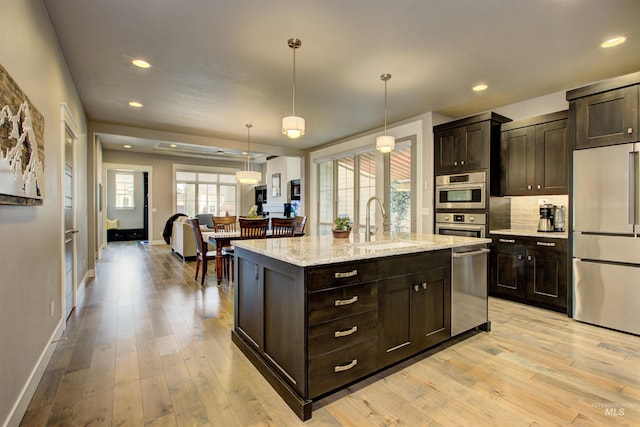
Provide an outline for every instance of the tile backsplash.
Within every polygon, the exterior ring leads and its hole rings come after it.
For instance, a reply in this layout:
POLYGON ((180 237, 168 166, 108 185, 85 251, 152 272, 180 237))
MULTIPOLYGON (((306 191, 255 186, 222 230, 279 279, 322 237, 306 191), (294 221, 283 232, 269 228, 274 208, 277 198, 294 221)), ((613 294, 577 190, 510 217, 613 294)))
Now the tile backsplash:
POLYGON ((568 207, 568 195, 544 195, 540 196, 527 196, 511 197, 511 229, 531 230, 537 228, 539 217, 539 199, 546 199, 550 204, 568 207))

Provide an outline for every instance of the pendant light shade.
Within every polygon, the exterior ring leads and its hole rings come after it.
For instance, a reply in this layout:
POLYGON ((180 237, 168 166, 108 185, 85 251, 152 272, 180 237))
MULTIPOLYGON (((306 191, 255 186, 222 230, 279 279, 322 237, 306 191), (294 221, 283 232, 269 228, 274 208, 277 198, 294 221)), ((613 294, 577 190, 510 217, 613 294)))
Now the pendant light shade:
POLYGON ((383 153, 389 153, 394 149, 395 145, 395 137, 387 135, 387 81, 391 78, 391 74, 381 74, 380 79, 384 81, 385 85, 384 110, 384 136, 380 136, 376 138, 376 149, 383 153))
POLYGON ((305 119, 295 115, 296 78, 295 57, 296 48, 297 50, 301 45, 301 40, 294 38, 288 39, 288 46, 293 49, 293 90, 292 115, 282 118, 282 130, 283 134, 292 139, 299 138, 305 134, 305 119))
POLYGON ((245 170, 237 171, 236 174, 236 179, 242 184, 255 184, 261 181, 261 173, 257 171, 252 170, 253 166, 250 157, 250 129, 252 126, 252 124, 246 124, 248 137, 247 138, 247 158, 245 164, 245 170))

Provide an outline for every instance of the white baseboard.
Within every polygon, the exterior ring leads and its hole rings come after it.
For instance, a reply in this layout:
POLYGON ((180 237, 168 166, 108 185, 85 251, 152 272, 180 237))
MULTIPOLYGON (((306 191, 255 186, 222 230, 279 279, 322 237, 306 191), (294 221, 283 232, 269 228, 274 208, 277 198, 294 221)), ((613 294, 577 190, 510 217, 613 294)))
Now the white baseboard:
POLYGON ((57 346, 57 341, 62 336, 66 324, 64 319, 60 319, 58 324, 41 354, 29 377, 3 425, 5 427, 15 427, 19 426, 38 385, 57 346))

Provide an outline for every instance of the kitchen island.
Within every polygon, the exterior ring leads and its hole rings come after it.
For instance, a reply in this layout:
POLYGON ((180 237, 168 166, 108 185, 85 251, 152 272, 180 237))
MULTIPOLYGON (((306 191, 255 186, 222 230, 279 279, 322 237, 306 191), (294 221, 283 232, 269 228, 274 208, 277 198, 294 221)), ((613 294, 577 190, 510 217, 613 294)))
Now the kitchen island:
MULTIPOLYGON (((452 267, 453 251, 465 250, 469 254, 485 253, 484 246, 492 240, 452 236, 403 234, 379 236, 371 242, 322 236, 234 241, 236 274, 234 325, 231 338, 280 395, 302 420, 310 419, 313 400, 445 341, 451 337, 452 315, 458 300, 452 298, 452 267)), ((477 279, 468 274, 456 275, 458 281, 472 282, 476 280, 481 284, 480 307, 485 315, 472 326, 488 330, 490 323, 486 316, 486 257, 482 257, 484 268, 477 279)), ((473 288, 474 283, 462 283, 462 288, 473 288)))

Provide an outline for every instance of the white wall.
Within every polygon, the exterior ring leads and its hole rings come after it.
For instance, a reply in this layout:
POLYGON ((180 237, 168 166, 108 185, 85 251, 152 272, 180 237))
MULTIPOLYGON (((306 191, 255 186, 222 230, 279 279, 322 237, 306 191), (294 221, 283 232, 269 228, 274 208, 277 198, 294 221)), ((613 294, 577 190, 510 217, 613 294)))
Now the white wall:
POLYGON ((87 275, 87 187, 85 178, 87 174, 86 121, 84 113, 41 0, 2 1, 2 22, 0 29, 0 62, 29 98, 32 104, 43 114, 45 122, 44 153, 45 200, 42 206, 20 206, 0 205, 0 245, 3 249, 0 264, 0 425, 18 425, 55 346, 49 343, 62 332, 65 323, 62 314, 62 174, 61 103, 66 103, 79 128, 79 139, 76 149, 77 204, 78 230, 77 274, 80 288, 87 275), (50 305, 53 301, 55 314, 50 316, 50 305))
POLYGON ((301 168, 302 160, 298 157, 287 157, 281 156, 267 160, 266 171, 266 177, 263 177, 267 185, 267 203, 263 206, 263 210, 270 213, 270 217, 284 216, 284 204, 290 201, 289 189, 291 180, 301 178, 301 168), (273 196, 273 175, 280 173, 280 194, 277 198, 273 196))

